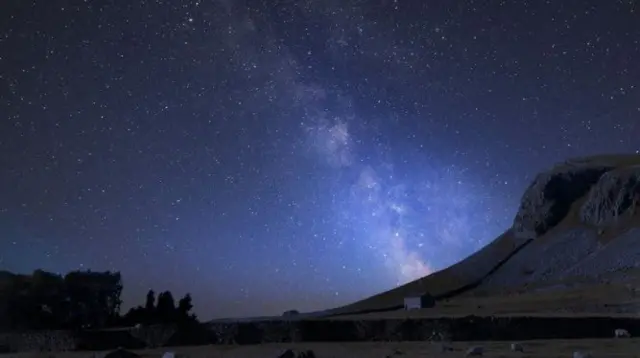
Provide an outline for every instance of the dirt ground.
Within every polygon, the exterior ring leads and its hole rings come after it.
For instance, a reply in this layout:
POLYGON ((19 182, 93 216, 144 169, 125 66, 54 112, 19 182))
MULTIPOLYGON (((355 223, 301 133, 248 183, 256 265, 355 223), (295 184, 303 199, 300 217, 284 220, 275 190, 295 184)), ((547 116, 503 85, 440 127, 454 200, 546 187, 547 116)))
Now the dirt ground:
MULTIPOLYGON (((455 342, 451 345, 455 351, 441 353, 440 343, 418 342, 371 343, 308 343, 288 344, 284 343, 249 346, 215 346, 181 347, 134 351, 144 358, 160 358, 165 351, 173 351, 180 358, 275 358, 286 349, 291 349, 295 351, 313 350, 317 358, 399 358, 464 357, 466 349, 475 345, 483 346, 485 350, 484 357, 521 358, 571 358, 574 351, 590 352, 594 358, 604 357, 611 358, 640 358, 640 339, 586 339, 584 340, 561 340, 527 341, 521 343, 524 349, 524 353, 510 352, 510 342, 455 342)), ((100 358, 105 354, 101 352, 73 352, 53 353, 36 353, 2 354, 0 358, 100 358)))

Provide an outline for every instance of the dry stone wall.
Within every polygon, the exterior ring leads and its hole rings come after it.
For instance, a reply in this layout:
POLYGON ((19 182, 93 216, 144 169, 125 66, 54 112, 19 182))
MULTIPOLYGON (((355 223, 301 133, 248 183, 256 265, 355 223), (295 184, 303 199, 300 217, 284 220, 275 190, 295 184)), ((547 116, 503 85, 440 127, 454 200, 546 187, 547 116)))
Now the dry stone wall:
MULTIPOLYGON (((596 317, 484 317, 469 316, 457 318, 405 319, 373 320, 304 320, 292 322, 274 321, 270 322, 214 323, 207 324, 212 333, 211 337, 197 342, 182 343, 174 340, 166 346, 222 344, 254 344, 276 342, 346 342, 369 341, 439 341, 444 340, 465 341, 555 339, 588 338, 598 338, 611 337, 615 329, 622 327, 626 329, 633 335, 640 335, 640 320, 628 318, 596 317)), ((90 334, 58 331, 9 333, 0 335, 0 346, 7 352, 60 351, 79 350, 111 350, 121 347, 127 349, 137 349, 144 348, 144 344, 131 336, 129 329, 116 330, 94 331, 90 334)))

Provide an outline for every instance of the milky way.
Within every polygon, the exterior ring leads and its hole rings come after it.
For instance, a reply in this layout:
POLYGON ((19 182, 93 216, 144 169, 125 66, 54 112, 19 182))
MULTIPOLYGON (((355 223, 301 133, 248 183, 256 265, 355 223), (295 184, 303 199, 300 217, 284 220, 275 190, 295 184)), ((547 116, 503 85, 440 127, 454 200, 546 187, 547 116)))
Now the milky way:
POLYGON ((77 269, 120 270, 124 278, 124 308, 141 303, 148 289, 173 291, 175 297, 191 292, 197 313, 204 319, 212 317, 279 314, 288 309, 319 310, 346 304, 446 267, 479 249, 510 226, 523 191, 536 173, 565 158, 608 152, 639 152, 640 17, 632 1, 462 1, 241 1, 34 1, 8 0, 0 12, 0 237, 0 269, 29 273, 37 268, 60 272, 77 269))

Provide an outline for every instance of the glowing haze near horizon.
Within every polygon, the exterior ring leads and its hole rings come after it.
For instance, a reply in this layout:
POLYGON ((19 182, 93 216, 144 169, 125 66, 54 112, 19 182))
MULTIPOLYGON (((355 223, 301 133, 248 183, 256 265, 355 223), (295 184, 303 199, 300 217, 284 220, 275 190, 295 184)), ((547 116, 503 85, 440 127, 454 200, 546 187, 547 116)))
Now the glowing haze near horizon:
POLYGON ((15 1, 3 2, 0 31, 0 269, 29 273, 38 267, 60 273, 75 269, 117 270, 123 273, 125 308, 142 303, 146 289, 170 290, 178 297, 190 291, 200 318, 277 314, 287 309, 314 310, 345 304, 410 281, 458 261, 492 240, 510 225, 523 190, 537 172, 564 158, 606 152, 637 152, 639 135, 640 19, 634 2, 614 1, 519 2, 321 1, 275 2, 218 0, 159 2, 15 1))

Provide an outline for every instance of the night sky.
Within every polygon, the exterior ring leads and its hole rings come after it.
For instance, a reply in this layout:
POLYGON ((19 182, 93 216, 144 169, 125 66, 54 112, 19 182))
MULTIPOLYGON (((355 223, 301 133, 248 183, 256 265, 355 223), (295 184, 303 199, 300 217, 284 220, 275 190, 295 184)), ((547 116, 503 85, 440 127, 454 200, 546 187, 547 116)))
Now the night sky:
POLYGON ((63 273, 74 269, 120 270, 124 279, 124 309, 143 302, 147 289, 171 290, 176 297, 191 292, 199 318, 276 314, 288 309, 317 310, 344 304, 404 283, 451 264, 488 243, 510 225, 521 195, 536 173, 567 157, 614 152, 637 152, 640 148, 640 12, 635 1, 411 1, 407 0, 205 1, 49 1, 5 0, 0 8, 0 269, 26 273, 38 268, 63 273))

